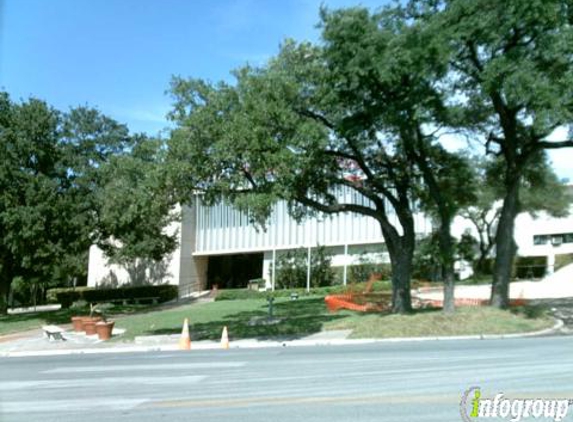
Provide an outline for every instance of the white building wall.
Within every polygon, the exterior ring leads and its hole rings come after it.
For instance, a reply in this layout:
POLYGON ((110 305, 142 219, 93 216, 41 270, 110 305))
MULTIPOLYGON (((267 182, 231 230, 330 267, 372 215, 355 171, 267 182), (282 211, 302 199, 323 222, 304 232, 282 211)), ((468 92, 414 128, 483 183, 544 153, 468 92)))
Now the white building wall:
MULTIPOLYGON (((299 223, 289 215, 287 204, 283 202, 276 203, 265 230, 258 229, 251 224, 246 213, 239 211, 225 203, 220 203, 213 206, 205 206, 197 196, 192 206, 183 208, 182 222, 171 225, 167 230, 179 232, 179 246, 174 253, 163 261, 164 273, 161 282, 180 285, 182 295, 205 287, 207 274, 207 256, 214 255, 256 252, 264 252, 263 276, 270 285, 270 271, 273 253, 303 247, 325 246, 330 247, 338 246, 337 251, 333 256, 333 266, 353 265, 355 257, 347 256, 342 252, 345 245, 357 245, 380 244, 384 242, 378 222, 373 218, 352 213, 347 213, 332 215, 320 215, 316 218, 308 218, 299 223)), ((88 286, 95 286, 103 284, 136 284, 133 268, 111 264, 99 248, 92 246, 90 250, 88 276, 88 286)), ((431 231, 431 222, 420 212, 414 216, 417 234, 423 236, 431 231)), ((341 200, 370 205, 368 200, 355 194, 350 189, 340 190, 341 200)), ((142 278, 149 280, 149 269, 141 268, 136 272, 142 278)), ((390 221, 402 230, 395 215, 390 215, 390 221)), ((376 260, 387 261, 387 254, 382 254, 376 260)))
MULTIPOLYGON (((89 250, 88 273, 88 279, 87 284, 90 288, 102 285, 117 286, 127 284, 137 285, 149 283, 156 284, 169 284, 178 285, 181 270, 180 266, 181 262, 181 248, 179 247, 172 253, 167 256, 160 262, 153 262, 138 260, 128 265, 112 264, 100 248, 93 244, 89 250)), ((170 233, 177 233, 179 237, 179 244, 181 244, 181 223, 177 222, 172 224, 165 230, 170 233)))
MULTIPOLYGON (((567 254, 573 254, 573 236, 564 237, 565 234, 573 235, 573 207, 571 207, 569 216, 562 218, 554 218, 544 212, 540 212, 533 216, 528 213, 522 213, 517 216, 515 224, 514 238, 518 248, 517 255, 522 257, 537 256, 546 256, 548 261, 548 273, 552 273, 556 255, 567 254), (534 240, 536 236, 543 236, 544 234, 548 239, 547 243, 535 244, 534 240)), ((452 227, 452 234, 458 238, 468 229, 472 235, 477 238, 477 233, 474 227, 469 220, 457 216, 452 227)))
MULTIPOLYGON (((281 201, 274 206, 265 230, 257 228, 250 224, 246 213, 239 211, 224 203, 208 206, 203 205, 199 199, 196 205, 197 231, 195 255, 212 255, 289 249, 312 246, 330 246, 350 244, 367 244, 384 242, 379 224, 374 218, 353 213, 342 213, 331 215, 320 214, 315 218, 308 218, 299 223, 289 215, 287 203, 281 201)), ((420 235, 428 234, 431 229, 431 221, 421 213, 416 213, 415 218, 416 232, 420 235)), ((345 199, 351 199, 356 203, 369 204, 369 200, 355 195, 349 189, 338 193, 345 199), (345 198, 351 194, 353 198, 345 198)), ((401 232, 401 227, 396 216, 391 213, 390 220, 401 232)))
MULTIPOLYGON (((332 260, 334 266, 354 265, 358 256, 356 253, 347 255, 343 253, 344 246, 383 244, 384 242, 378 222, 372 218, 352 213, 345 213, 329 216, 323 215, 298 223, 289 215, 286 203, 282 202, 276 204, 265 230, 258 230, 249 223, 247 215, 223 203, 207 207, 198 198, 191 207, 185 207, 181 223, 175 223, 167 229, 179 232, 180 247, 162 263, 160 270, 162 283, 177 284, 188 290, 198 290, 205 287, 207 272, 208 255, 214 255, 257 252, 264 252, 263 275, 270 287, 273 255, 289 249, 321 246, 336 247, 332 260)), ((573 254, 573 243, 534 245, 534 235, 553 235, 573 232, 573 216, 557 220, 540 212, 538 219, 526 214, 519 215, 516 221, 515 237, 519 256, 547 256, 550 266, 555 254, 573 254)), ((109 263, 101 250, 92 245, 89 256, 88 285, 94 286, 114 279, 117 284, 134 283, 134 275, 150 277, 153 269, 129 268, 109 263)), ((431 221, 420 212, 414 216, 417 236, 424 236, 432 231, 431 221)), ((467 228, 475 234, 472 224, 466 220, 456 217, 452 229, 453 236, 459 237, 467 228)), ((387 261, 387 253, 381 253, 372 260, 387 261)), ((400 227, 396 217, 389 216, 393 223, 400 227)), ((354 197, 353 200, 366 203, 366 199, 354 197)), ((352 195, 352 192, 341 192, 342 195, 352 195)))
POLYGON ((518 246, 518 253, 522 256, 547 256, 553 254, 573 254, 573 242, 563 242, 559 244, 556 240, 563 234, 568 233, 573 234, 573 216, 562 218, 554 218, 549 216, 545 213, 540 213, 538 217, 534 218, 528 214, 522 214, 517 217, 516 224, 515 239, 518 246), (534 245, 534 235, 547 235, 553 238, 545 244, 534 245))

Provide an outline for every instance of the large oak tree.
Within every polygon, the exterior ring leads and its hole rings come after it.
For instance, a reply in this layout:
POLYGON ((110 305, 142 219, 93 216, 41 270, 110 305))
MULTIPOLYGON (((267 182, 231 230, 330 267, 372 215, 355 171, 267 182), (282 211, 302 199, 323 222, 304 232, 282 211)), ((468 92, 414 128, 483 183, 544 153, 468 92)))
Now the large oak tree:
POLYGON ((294 214, 354 212, 378 220, 392 263, 393 311, 400 312, 411 310, 410 282, 415 244, 414 203, 424 196, 430 198, 448 236, 443 236, 444 250, 442 263, 450 269, 448 302, 453 306, 453 260, 449 232, 458 196, 453 194, 468 178, 449 176, 464 164, 441 147, 433 134, 437 116, 446 113, 441 91, 433 83, 446 68, 425 51, 417 29, 410 26, 398 9, 388 9, 376 14, 362 8, 321 12, 322 43, 315 45, 287 41, 276 56, 265 66, 257 68, 247 66, 234 72, 236 82, 212 84, 202 80, 174 78, 171 91, 176 101, 171 117, 177 124, 170 141, 171 166, 183 200, 195 192, 203 191, 206 200, 227 199, 264 221, 276 200, 287 200, 294 214), (420 195, 424 183, 429 187, 431 195, 420 195), (342 188, 358 194, 348 197, 340 194, 342 188))
POLYGON ((54 282, 68 283, 72 278, 85 276, 87 269, 87 255, 90 245, 98 244, 117 260, 144 258, 158 259, 175 247, 174 239, 162 230, 174 218, 170 211, 174 204, 165 186, 161 162, 164 149, 161 141, 130 135, 126 127, 90 108, 81 107, 62 113, 50 107, 44 102, 33 98, 19 103, 14 102, 4 93, 0 93, 0 312, 5 312, 9 290, 14 278, 19 277, 23 282, 43 285, 54 282))
POLYGON ((526 169, 542 158, 541 150, 572 147, 571 131, 562 130, 573 123, 573 48, 572 5, 569 0, 510 0, 501 2, 492 0, 423 0, 410 2, 411 17, 425 27, 427 44, 446 51, 449 56, 450 72, 444 82, 452 88, 451 101, 459 107, 459 126, 483 136, 487 154, 494 154, 503 160, 503 170, 499 176, 504 188, 503 202, 495 239, 496 255, 491 300, 492 306, 507 307, 509 303, 509 282, 516 249, 513 235, 515 218, 520 211, 520 189, 526 169), (562 135, 558 140, 551 137, 560 129, 562 135))

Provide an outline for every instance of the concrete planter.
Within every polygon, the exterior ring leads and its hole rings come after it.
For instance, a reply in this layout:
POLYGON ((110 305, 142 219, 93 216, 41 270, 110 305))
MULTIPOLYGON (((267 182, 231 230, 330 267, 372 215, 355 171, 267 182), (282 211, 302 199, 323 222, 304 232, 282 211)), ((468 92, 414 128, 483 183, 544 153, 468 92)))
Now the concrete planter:
POLYGON ((96 323, 100 321, 101 321, 101 317, 83 317, 82 320, 82 325, 83 331, 85 331, 87 336, 88 335, 94 335, 97 333, 96 328, 96 323))
POLYGON ((71 318, 71 319, 73 326, 73 328, 75 332, 79 332, 83 331, 83 319, 84 317, 79 316, 75 316, 71 318))
POLYGON ((98 338, 101 340, 108 340, 112 337, 112 333, 115 321, 100 321, 95 324, 96 332, 97 330, 98 338))

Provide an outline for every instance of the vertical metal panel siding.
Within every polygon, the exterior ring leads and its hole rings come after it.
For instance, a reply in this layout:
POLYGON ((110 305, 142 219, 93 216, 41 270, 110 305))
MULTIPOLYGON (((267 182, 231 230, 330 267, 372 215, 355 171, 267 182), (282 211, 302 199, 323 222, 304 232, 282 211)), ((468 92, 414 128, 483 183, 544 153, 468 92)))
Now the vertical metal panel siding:
MULTIPOLYGON (((259 250, 285 249, 303 246, 357 244, 362 243, 383 242, 383 240, 378 222, 373 218, 353 213, 345 213, 330 215, 322 215, 317 218, 307 219, 299 224, 289 216, 287 204, 283 202, 277 203, 267 224, 266 231, 258 230, 248 222, 248 215, 235 209, 229 205, 222 203, 207 207, 197 197, 196 253, 222 253, 259 250)), ((336 194, 341 198, 341 202, 351 200, 362 205, 371 206, 371 202, 367 198, 357 195, 348 188, 337 190, 336 194)), ((416 214, 415 219, 417 233, 426 233, 432 226, 424 215, 416 214)), ((397 216, 390 214, 390 219, 394 224, 398 224, 397 216)))

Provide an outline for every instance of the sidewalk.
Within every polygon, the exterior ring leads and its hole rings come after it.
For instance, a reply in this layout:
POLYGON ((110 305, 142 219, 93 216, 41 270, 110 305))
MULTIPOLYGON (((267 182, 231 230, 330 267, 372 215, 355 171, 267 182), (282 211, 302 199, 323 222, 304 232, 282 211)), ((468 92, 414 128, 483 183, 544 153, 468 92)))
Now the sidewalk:
MULTIPOLYGON (((511 300, 521 299, 528 300, 539 300, 556 299, 573 298, 573 264, 570 264, 557 271, 553 274, 538 281, 525 281, 511 282, 509 286, 510 289, 509 294, 511 300)), ((455 287, 455 299, 482 300, 489 300, 491 293, 491 284, 479 285, 466 285, 460 284, 455 287)), ((443 289, 430 287, 428 288, 421 288, 416 291, 416 296, 423 300, 438 301, 443 300, 443 289)))
MULTIPOLYGON (((157 351, 169 351, 178 350, 180 334, 168 335, 142 336, 138 337, 132 342, 122 342, 120 337, 124 330, 114 328, 113 336, 119 336, 118 341, 106 342, 99 340, 96 335, 88 336, 83 333, 76 333, 68 330, 64 334, 66 341, 58 340, 49 340, 44 337, 41 329, 0 337, 0 357, 19 356, 62 355, 64 354, 116 352, 157 351)), ((240 348, 284 347, 288 345, 323 345, 345 341, 350 334, 352 330, 335 330, 317 333, 303 338, 290 337, 270 339, 244 339, 232 341, 231 348, 240 348)), ((209 350, 222 348, 220 342, 207 340, 192 341, 192 350, 209 350)))
MULTIPOLYGON (((510 292, 509 296, 511 300, 522 299, 528 300, 555 299, 569 298, 573 297, 573 282, 549 281, 541 280, 539 281, 522 281, 510 283, 510 292)), ((489 300, 491 293, 491 285, 456 285, 455 290, 455 295, 456 299, 472 299, 489 300)), ((443 288, 427 287, 429 288, 421 288, 414 292, 418 298, 425 300, 443 300, 443 288)))
MULTIPOLYGON (((6 340, 7 336, 0 338, 0 358, 9 357, 50 356, 78 354, 150 352, 179 350, 179 335, 140 336, 136 337, 134 342, 106 342, 98 340, 96 336, 87 336, 83 333, 65 332, 67 341, 48 340, 42 336, 41 329, 26 335, 6 340)), ((237 349, 291 347, 316 346, 332 346, 383 343, 435 341, 477 340, 528 337, 565 333, 563 321, 557 319, 555 325, 551 328, 535 332, 519 334, 485 335, 472 335, 445 337, 387 338, 379 339, 348 339, 352 330, 341 330, 325 331, 299 338, 291 337, 287 338, 231 340, 230 349, 237 349)), ((203 340, 191 342, 191 350, 221 350, 222 346, 219 341, 203 340)), ((121 331, 114 330, 114 335, 120 335, 121 331)))

